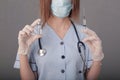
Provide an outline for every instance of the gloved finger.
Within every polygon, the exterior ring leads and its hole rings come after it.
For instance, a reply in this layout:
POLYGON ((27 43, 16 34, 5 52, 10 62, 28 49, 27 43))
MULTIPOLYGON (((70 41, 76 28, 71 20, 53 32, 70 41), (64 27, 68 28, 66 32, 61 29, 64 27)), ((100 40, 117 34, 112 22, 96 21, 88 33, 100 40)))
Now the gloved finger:
POLYGON ((43 37, 41 35, 37 34, 31 37, 33 43, 36 39, 43 37))
POLYGON ((91 41, 91 42, 95 40, 97 40, 95 36, 90 36, 92 37, 87 37, 82 40, 84 42, 91 41))
POLYGON ((90 37, 85 39, 82 41, 88 44, 90 44, 91 47, 98 47, 98 49, 100 45, 101 47, 101 41, 98 40, 94 37, 90 37))
POLYGON ((35 31, 33 30, 35 29, 30 26, 26 26, 26 30, 27 29, 32 32, 35 31))
POLYGON ((34 21, 31 25, 32 28, 36 28, 34 27, 41 22, 41 19, 38 19, 34 21))
POLYGON ((23 28, 22 32, 23 31, 26 32, 29 37, 30 35, 30 34, 32 31, 27 28, 31 26, 27 25, 23 28))
POLYGON ((19 30, 19 36, 25 35, 26 33, 25 32, 21 30, 20 32, 19 30))
POLYGON ((89 47, 92 52, 93 53, 95 49, 95 46, 93 46, 93 43, 89 41, 85 42, 89 47))
POLYGON ((18 39, 20 39, 27 36, 26 32, 25 32, 21 30, 22 31, 19 31, 18 39))
POLYGON ((86 29, 81 29, 81 33, 82 32, 88 35, 89 36, 93 36, 98 37, 96 33, 90 29, 88 28, 84 28, 86 29))
POLYGON ((90 47, 92 47, 92 43, 89 41, 86 42, 82 41, 85 43, 90 47))

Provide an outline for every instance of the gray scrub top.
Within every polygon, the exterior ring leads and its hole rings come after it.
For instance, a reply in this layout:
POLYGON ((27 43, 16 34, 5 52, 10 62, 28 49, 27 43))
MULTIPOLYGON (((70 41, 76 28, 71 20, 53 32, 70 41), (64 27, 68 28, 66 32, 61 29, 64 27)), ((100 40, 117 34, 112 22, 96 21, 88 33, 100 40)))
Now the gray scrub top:
MULTIPOLYGON (((73 26, 72 24, 69 29, 63 39, 60 39, 53 29, 46 23, 44 27, 43 28, 43 35, 41 39, 42 48, 46 49, 47 53, 45 56, 39 56, 38 52, 39 48, 38 41, 37 39, 31 46, 29 56, 28 54, 29 59, 29 63, 33 71, 37 71, 38 75, 38 80, 84 80, 83 68, 83 64, 82 60, 78 51, 77 44, 78 40, 75 33, 73 26)), ((92 62, 91 55, 89 47, 85 43, 86 48, 86 52, 83 48, 81 48, 82 50, 81 54, 84 55, 84 51, 86 55, 85 54, 86 60, 86 64, 87 68, 90 68, 92 64, 92 62)), ((75 24, 75 26, 77 29, 80 39, 82 40, 86 35, 80 31, 83 27, 82 25, 75 24)), ((14 68, 20 68, 19 55, 17 55, 16 60, 14 66, 14 68)), ((38 28, 37 25, 34 31, 36 33, 38 33, 38 28)))

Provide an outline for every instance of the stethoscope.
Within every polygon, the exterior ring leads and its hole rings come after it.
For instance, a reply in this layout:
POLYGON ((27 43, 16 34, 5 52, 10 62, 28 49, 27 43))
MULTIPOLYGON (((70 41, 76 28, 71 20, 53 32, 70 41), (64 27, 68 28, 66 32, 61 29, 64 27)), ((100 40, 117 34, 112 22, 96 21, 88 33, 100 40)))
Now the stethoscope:
MULTIPOLYGON (((73 25, 74 30, 77 38, 78 40, 77 45, 78 51, 82 60, 83 64, 83 72, 85 72, 86 68, 86 64, 85 63, 86 59, 85 55, 86 57, 85 52, 86 54, 86 48, 85 44, 81 41, 76 28, 75 25, 72 20, 70 20, 72 25, 73 25), (82 46, 84 50, 84 56, 83 58, 82 52, 82 48, 81 50, 82 46)), ((41 39, 40 37, 38 40, 39 46, 39 48, 38 52, 39 56, 43 57, 44 56, 47 54, 47 50, 42 48, 41 39)), ((83 26, 85 26, 84 24, 83 26)))
MULTIPOLYGON (((80 40, 77 30, 75 26, 75 25, 72 20, 70 20, 72 25, 73 25, 74 30, 78 40, 77 45, 77 47, 80 54, 81 52, 81 48, 83 45, 84 50, 86 50, 85 44, 80 40)), ((41 38, 39 38, 38 41, 39 45, 39 49, 38 53, 41 57, 46 55, 47 52, 46 49, 43 49, 42 46, 41 42, 41 38)))
MULTIPOLYGON (((79 53, 81 53, 81 47, 82 45, 85 51, 86 50, 85 45, 80 39, 78 35, 77 29, 76 29, 75 25, 71 19, 70 20, 73 26, 78 40, 77 45, 79 53)), ((39 49, 38 54, 41 56, 45 56, 47 52, 46 49, 43 49, 41 43, 41 38, 39 38, 38 41, 39 45, 39 49)), ((86 29, 86 20, 85 13, 85 9, 83 9, 83 25, 86 29)), ((42 29, 39 29, 39 33, 41 34, 42 33, 42 29)), ((40 26, 40 23, 36 24, 39 26, 40 26)), ((83 56, 81 54, 79 55, 83 56)), ((83 58, 82 59, 83 61, 83 58)))

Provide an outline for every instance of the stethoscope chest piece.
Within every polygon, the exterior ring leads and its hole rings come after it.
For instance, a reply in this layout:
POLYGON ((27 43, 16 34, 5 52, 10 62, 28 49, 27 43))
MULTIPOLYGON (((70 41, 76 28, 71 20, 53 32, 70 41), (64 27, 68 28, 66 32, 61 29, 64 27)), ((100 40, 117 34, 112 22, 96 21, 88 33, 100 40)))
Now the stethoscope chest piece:
POLYGON ((41 57, 46 55, 47 51, 45 49, 41 49, 37 51, 39 52, 38 53, 41 57))

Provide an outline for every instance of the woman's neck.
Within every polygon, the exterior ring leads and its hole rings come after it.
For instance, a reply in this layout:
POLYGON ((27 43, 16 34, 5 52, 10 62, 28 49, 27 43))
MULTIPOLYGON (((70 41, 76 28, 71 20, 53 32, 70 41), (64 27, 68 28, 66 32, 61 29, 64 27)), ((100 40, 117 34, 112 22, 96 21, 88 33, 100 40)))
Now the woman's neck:
POLYGON ((69 28, 71 24, 70 20, 68 19, 70 18, 60 18, 54 17, 50 17, 50 18, 47 22, 47 23, 56 33, 61 39, 63 39, 69 28))
POLYGON ((53 16, 51 16, 48 21, 47 23, 53 28, 56 29, 60 29, 58 30, 65 28, 67 26, 64 26, 69 24, 69 18, 68 17, 64 18, 60 18, 53 16))

